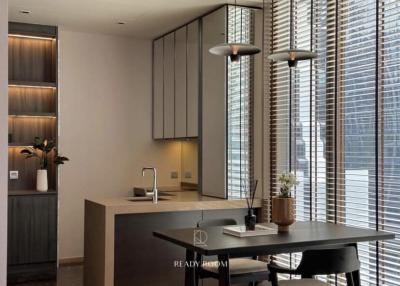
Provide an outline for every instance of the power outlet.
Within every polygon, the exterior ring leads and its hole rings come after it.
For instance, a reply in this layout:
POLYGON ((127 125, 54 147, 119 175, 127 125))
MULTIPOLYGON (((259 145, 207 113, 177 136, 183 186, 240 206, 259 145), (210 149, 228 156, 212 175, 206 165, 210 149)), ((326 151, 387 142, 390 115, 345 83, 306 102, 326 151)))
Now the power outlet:
POLYGON ((171 173, 171 179, 178 179, 178 176, 179 178, 178 172, 174 171, 172 172, 171 173))
POLYGON ((184 176, 187 180, 188 179, 192 178, 192 173, 190 171, 186 171, 184 174, 184 176))
POLYGON ((10 180, 18 180, 19 178, 19 172, 17 171, 10 171, 9 176, 10 176, 10 180))

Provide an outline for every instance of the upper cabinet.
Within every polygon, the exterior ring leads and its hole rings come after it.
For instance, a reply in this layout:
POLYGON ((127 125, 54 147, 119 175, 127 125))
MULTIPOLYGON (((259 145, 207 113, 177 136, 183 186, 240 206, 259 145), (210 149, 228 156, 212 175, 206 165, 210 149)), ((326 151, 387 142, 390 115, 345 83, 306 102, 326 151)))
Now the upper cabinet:
POLYGON ((187 137, 197 137, 199 132, 199 125, 198 121, 199 113, 199 95, 200 91, 199 87, 200 81, 200 32, 199 21, 194 21, 187 26, 187 94, 187 137))
POLYGON ((198 136, 198 109, 200 82, 200 54, 199 21, 197 20, 170 33, 158 39, 153 42, 153 139, 169 139, 190 138, 198 136))
POLYGON ((203 116, 201 118, 201 139, 202 141, 200 154, 201 154, 202 169, 201 171, 202 177, 207 179, 201 181, 202 194, 206 195, 224 198, 226 197, 226 144, 226 106, 227 102, 226 87, 226 58, 221 56, 217 56, 210 53, 209 49, 214 46, 226 42, 227 32, 227 8, 224 7, 204 17, 202 21, 202 97, 201 108, 203 116))
POLYGON ((164 39, 162 38, 155 41, 153 45, 153 139, 162 139, 164 136, 163 115, 164 117, 164 66, 163 62, 164 58, 163 54, 164 50, 164 39))
POLYGON ((170 139, 175 137, 175 119, 174 115, 175 109, 175 33, 171 33, 164 37, 164 101, 164 138, 170 139))
POLYGON ((175 31, 175 138, 183 138, 187 136, 187 27, 185 26, 175 31))

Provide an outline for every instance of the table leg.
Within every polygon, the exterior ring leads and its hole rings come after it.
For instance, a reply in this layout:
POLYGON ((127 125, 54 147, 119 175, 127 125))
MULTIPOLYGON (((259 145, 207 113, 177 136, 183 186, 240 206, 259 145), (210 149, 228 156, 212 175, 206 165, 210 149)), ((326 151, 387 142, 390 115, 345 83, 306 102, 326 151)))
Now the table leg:
MULTIPOLYGON (((361 283, 360 272, 361 271, 357 270, 353 272, 352 271, 352 275, 354 286, 361 286, 361 283)), ((357 253, 357 257, 358 255, 358 245, 359 244, 355 243, 353 244, 356 249, 357 253)))
POLYGON ((219 275, 219 286, 230 286, 230 282, 229 263, 229 255, 227 254, 223 254, 225 255, 218 255, 218 259, 219 275))
POLYGON ((353 272, 352 271, 353 283, 354 281, 354 286, 361 286, 360 281, 360 271, 358 270, 353 272))
POLYGON ((192 263, 195 261, 195 253, 192 251, 188 249, 186 251, 186 261, 187 265, 185 267, 185 286, 195 286, 195 264, 192 263))

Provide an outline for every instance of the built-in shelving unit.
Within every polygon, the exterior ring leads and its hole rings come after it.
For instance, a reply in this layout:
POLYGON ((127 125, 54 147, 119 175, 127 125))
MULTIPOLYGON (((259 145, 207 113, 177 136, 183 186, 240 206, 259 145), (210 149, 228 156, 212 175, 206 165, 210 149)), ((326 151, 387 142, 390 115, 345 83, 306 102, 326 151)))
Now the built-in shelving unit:
MULTIPOLYGON (((19 23, 10 23, 9 40, 9 161, 9 169, 19 171, 20 175, 19 180, 9 180, 9 190, 17 191, 21 189, 28 189, 35 190, 35 171, 38 165, 31 162, 26 161, 20 153, 20 147, 31 146, 36 136, 57 141, 57 29, 53 27, 23 24, 19 23)), ((49 178, 50 187, 56 190, 56 177, 49 178)), ((49 174, 56 176, 56 166, 50 166, 49 174)))
POLYGON ((57 260, 57 169, 51 159, 48 167, 49 191, 45 193, 36 192, 36 172, 39 167, 38 161, 33 159, 28 160, 20 153, 22 149, 33 145, 34 137, 39 137, 56 141, 57 146, 58 122, 57 55, 57 28, 51 26, 35 25, 19 23, 9 23, 9 115, 8 119, 9 135, 9 144, 8 153, 9 171, 19 171, 18 179, 9 179, 8 187, 9 191, 8 248, 8 282, 11 283, 54 278, 56 274, 57 260))

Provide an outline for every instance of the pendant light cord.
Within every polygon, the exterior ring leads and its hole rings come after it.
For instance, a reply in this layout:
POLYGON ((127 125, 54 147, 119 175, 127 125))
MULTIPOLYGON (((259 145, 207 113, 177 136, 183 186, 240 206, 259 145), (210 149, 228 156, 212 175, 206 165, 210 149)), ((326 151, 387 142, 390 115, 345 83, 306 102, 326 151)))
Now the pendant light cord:
MULTIPOLYGON (((289 155, 289 172, 293 171, 292 170, 292 157, 293 137, 292 133, 293 125, 292 127, 293 121, 293 109, 292 104, 294 92, 293 87, 293 69, 295 68, 289 68, 289 147, 289 155)), ((294 31, 293 23, 294 19, 293 18, 294 0, 290 0, 290 50, 294 49, 294 31)), ((291 261, 291 257, 290 255, 290 259, 291 261)))
POLYGON ((290 0, 290 40, 290 50, 294 49, 294 36, 293 17, 294 4, 294 0, 290 0))
POLYGON ((236 14, 237 0, 235 0, 234 11, 234 41, 232 42, 236 42, 236 14))

